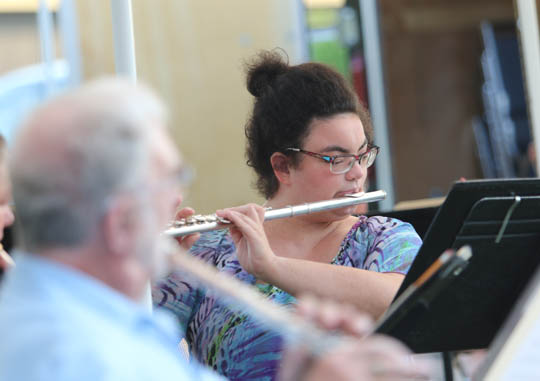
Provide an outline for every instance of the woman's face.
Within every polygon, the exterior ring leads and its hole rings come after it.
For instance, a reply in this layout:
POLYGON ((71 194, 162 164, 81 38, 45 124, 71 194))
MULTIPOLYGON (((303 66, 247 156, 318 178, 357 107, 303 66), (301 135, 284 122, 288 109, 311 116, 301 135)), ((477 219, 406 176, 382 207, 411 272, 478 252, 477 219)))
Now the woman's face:
MULTIPOLYGON (((291 169, 292 198, 296 198, 295 202, 310 202, 342 197, 346 194, 362 192, 368 169, 356 162, 348 172, 340 174, 335 174, 330 171, 330 165, 322 159, 302 154, 297 167, 291 169)), ((363 126, 358 116, 352 113, 344 113, 323 119, 316 119, 311 123, 309 133, 303 143, 302 149, 330 156, 348 154, 353 154, 357 155, 366 152, 368 144, 363 126)), ((353 207, 338 209, 339 214, 352 214, 353 207)))
POLYGON ((3 237, 3 230, 14 222, 14 216, 12 210, 10 206, 11 196, 11 186, 6 166, 5 164, 1 164, 0 167, 0 241, 3 237))

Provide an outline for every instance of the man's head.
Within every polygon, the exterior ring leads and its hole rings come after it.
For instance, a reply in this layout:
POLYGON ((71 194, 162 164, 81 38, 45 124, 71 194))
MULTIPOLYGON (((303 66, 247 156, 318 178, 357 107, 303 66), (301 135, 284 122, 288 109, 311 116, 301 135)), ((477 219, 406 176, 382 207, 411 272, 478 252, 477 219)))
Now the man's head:
MULTIPOLYGON (((118 79, 102 79, 56 98, 36 110, 21 128, 14 145, 10 165, 18 222, 18 243, 26 250, 42 254, 64 252, 74 256, 88 257, 108 254, 104 261, 142 263, 150 272, 154 266, 153 246, 157 236, 173 212, 178 195, 169 182, 181 167, 180 157, 166 131, 167 117, 164 105, 149 89, 118 79)), ((68 262, 77 260, 66 258, 68 262)))

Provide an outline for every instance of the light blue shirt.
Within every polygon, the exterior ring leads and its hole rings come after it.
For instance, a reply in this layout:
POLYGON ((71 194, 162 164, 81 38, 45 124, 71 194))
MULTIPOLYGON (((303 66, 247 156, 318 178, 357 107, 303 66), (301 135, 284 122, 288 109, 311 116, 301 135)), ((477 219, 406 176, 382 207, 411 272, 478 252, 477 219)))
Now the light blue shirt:
POLYGON ((0 290, 0 380, 59 380, 97 381, 106 380, 116 381, 125 380, 215 380, 219 378, 195 363, 187 364, 177 347, 179 334, 175 331, 177 325, 166 312, 155 311, 153 316, 140 306, 106 285, 82 273, 35 255, 19 253, 15 256, 18 264, 6 276, 0 290))

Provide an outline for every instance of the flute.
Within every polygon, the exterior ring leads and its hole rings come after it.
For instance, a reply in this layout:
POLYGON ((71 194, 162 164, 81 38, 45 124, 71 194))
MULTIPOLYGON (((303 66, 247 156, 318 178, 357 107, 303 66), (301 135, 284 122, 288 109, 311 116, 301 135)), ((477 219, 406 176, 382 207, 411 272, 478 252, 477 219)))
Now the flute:
MULTIPOLYGON (((293 206, 288 206, 283 208, 266 210, 264 216, 264 220, 267 221, 275 219, 284 218, 313 213, 355 205, 362 203, 374 202, 382 200, 386 197, 386 192, 381 190, 365 193, 363 192, 345 195, 344 197, 293 206)), ((172 226, 165 230, 164 234, 169 236, 176 237, 195 233, 199 233, 227 228, 232 222, 214 215, 201 216, 203 215, 196 215, 191 217, 173 222, 172 226)))

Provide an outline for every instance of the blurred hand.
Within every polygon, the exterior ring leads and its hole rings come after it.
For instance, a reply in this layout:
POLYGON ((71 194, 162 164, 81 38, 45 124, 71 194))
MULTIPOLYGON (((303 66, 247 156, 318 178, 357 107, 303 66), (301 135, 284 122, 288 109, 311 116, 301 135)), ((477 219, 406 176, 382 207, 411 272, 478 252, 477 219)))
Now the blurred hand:
POLYGON ((373 322, 369 317, 356 311, 354 307, 327 301, 322 302, 313 298, 308 297, 300 299, 298 307, 298 314, 325 329, 332 330, 337 330, 349 335, 350 340, 344 340, 343 344, 330 348, 321 355, 315 356, 306 348, 289 348, 284 356, 279 378, 282 381, 304 380, 309 381, 330 380, 334 381, 363 380, 367 381, 376 380, 428 380, 433 372, 433 366, 429 362, 412 360, 410 351, 402 344, 396 340, 388 337, 376 335, 364 337, 372 331, 373 322))
POLYGON ((354 306, 329 300, 322 300, 309 295, 303 295, 298 298, 298 303, 296 311, 298 315, 325 330, 338 331, 347 335, 362 338, 372 332, 374 320, 368 315, 360 312, 354 306))
POLYGON ((345 344, 337 348, 333 348, 313 361, 311 366, 307 369, 302 379, 308 381, 330 380, 337 381, 353 380, 378 381, 386 380, 390 381, 407 380, 429 380, 432 367, 425 362, 413 361, 407 348, 396 340, 389 337, 375 335, 353 343, 345 344))
POLYGON ((271 248, 265 233, 263 225, 265 209, 259 205, 253 204, 248 204, 241 206, 217 211, 216 214, 221 217, 226 218, 234 224, 230 229, 231 234, 237 250, 237 256, 241 265, 245 270, 261 280, 266 280, 266 275, 272 271, 277 259, 271 248))
MULTIPOLYGON (((200 238, 200 233, 196 233, 183 236, 175 237, 176 240, 183 249, 188 250, 192 247, 195 242, 200 238)), ((188 207, 184 207, 186 208, 181 208, 176 211, 175 220, 184 219, 191 216, 195 213, 194 209, 188 207)))

